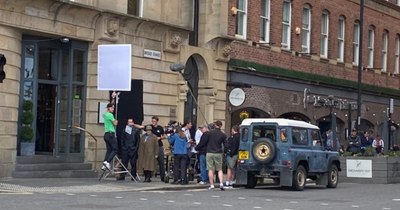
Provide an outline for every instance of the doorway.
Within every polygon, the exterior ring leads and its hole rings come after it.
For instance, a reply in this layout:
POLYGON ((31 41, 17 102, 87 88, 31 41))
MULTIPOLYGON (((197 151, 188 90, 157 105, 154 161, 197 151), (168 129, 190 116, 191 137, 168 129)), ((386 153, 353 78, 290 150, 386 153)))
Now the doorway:
MULTIPOLYGON (((30 36, 23 36, 22 50, 21 78, 20 115, 24 112, 22 106, 26 101, 32 102, 34 119, 30 126, 34 132, 33 138, 30 142, 35 144, 35 154, 46 155, 84 155, 84 133, 70 126, 84 127, 85 118, 86 94, 87 43, 73 40, 68 43, 64 43, 57 39, 47 39, 42 37, 30 36)), ((18 141, 18 154, 20 154, 21 148, 21 140, 19 136, 18 141)), ((21 129, 23 125, 19 119, 18 129, 21 129)))
POLYGON ((192 137, 195 133, 197 129, 197 106, 196 102, 198 99, 199 74, 198 66, 196 61, 194 57, 192 55, 188 60, 186 64, 186 67, 183 74, 184 78, 187 82, 188 88, 190 89, 187 94, 184 111, 184 121, 189 121, 192 123, 192 127, 190 131, 192 137))

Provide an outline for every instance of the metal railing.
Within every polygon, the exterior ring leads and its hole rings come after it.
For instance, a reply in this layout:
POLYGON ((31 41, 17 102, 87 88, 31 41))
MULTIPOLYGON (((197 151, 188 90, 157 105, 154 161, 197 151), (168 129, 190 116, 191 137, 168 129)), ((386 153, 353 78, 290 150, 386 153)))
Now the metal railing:
MULTIPOLYGON (((96 162, 97 158, 98 142, 97 138, 90 132, 83 128, 82 127, 74 126, 70 125, 72 126, 69 126, 69 128, 73 128, 83 131, 88 134, 95 140, 95 144, 94 159, 94 170, 97 171, 97 166, 96 162)), ((60 130, 65 132, 68 130, 66 129, 60 129, 60 130)))

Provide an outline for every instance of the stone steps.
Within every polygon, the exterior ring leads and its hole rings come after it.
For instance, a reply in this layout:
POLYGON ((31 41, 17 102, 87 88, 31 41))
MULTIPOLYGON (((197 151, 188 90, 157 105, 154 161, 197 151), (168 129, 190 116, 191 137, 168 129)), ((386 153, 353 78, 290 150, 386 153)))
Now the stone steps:
POLYGON ((98 178, 98 172, 92 170, 92 164, 88 163, 84 163, 84 157, 70 156, 59 156, 59 157, 40 155, 29 157, 17 157, 15 170, 13 173, 13 178, 98 178))

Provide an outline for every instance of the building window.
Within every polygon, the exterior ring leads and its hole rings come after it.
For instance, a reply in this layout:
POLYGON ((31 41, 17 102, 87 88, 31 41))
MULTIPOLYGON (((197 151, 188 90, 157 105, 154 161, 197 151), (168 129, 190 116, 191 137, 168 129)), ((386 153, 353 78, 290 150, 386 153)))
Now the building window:
POLYGON ((368 38, 368 67, 373 68, 374 58, 374 34, 375 30, 373 26, 372 25, 369 29, 368 38))
POLYGON ((284 1, 283 4, 283 20, 282 25, 283 23, 282 34, 282 48, 290 50, 291 34, 291 2, 289 1, 284 1))
POLYGON ((353 45, 353 64, 358 65, 359 55, 359 46, 360 30, 360 26, 358 21, 356 21, 354 25, 354 31, 353 36, 354 34, 353 45))
POLYGON ((400 55, 400 35, 397 35, 395 42, 395 69, 394 73, 399 74, 400 63, 399 59, 400 55))
POLYGON ((343 62, 344 62, 344 52, 345 28, 345 18, 342 16, 339 17, 338 30, 338 61, 343 62))
POLYGON ((237 19, 236 34, 240 36, 241 38, 246 39, 247 27, 247 0, 238 0, 237 15, 237 19))
POLYGON ((382 71, 386 72, 387 70, 387 52, 388 32, 386 31, 384 31, 382 39, 382 71))
POLYGON ((128 0, 128 14, 133 15, 140 17, 143 17, 143 0, 128 0))
POLYGON ((328 42, 329 24, 329 14, 325 9, 322 14, 321 27, 321 41, 320 52, 320 56, 326 58, 328 57, 328 42))
POLYGON ((270 39, 270 0, 262 0, 261 2, 261 6, 260 25, 260 37, 261 41, 268 43, 269 43, 270 39))
POLYGON ((311 13, 310 6, 307 4, 306 4, 303 9, 302 34, 302 52, 305 53, 310 53, 310 40, 311 22, 311 13))
POLYGON ((400 0, 397 0, 397 5, 399 5, 400 7, 400 0))

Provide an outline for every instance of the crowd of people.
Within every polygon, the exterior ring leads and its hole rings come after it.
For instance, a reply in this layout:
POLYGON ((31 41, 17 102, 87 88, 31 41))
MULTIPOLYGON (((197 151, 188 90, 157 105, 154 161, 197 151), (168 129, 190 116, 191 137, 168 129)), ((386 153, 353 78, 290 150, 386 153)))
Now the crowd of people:
POLYGON ((352 154, 356 154, 360 153, 364 154, 367 148, 372 146, 375 150, 376 154, 383 154, 384 148, 385 147, 384 142, 380 135, 376 135, 374 138, 373 130, 368 131, 370 132, 364 131, 362 136, 361 137, 357 135, 357 131, 356 129, 352 129, 351 133, 347 140, 347 152, 351 152, 352 154))
MULTIPOLYGON (((199 164, 200 184, 205 185, 209 184, 209 190, 215 189, 214 182, 214 172, 217 172, 217 176, 219 181, 219 188, 224 191, 226 186, 232 186, 236 164, 238 158, 239 142, 239 126, 233 126, 231 130, 231 134, 228 138, 221 130, 222 126, 222 121, 216 121, 209 125, 200 125, 193 138, 190 131, 192 127, 192 123, 188 121, 181 126, 174 127, 173 132, 165 133, 163 127, 158 124, 159 118, 153 115, 151 125, 143 126, 135 124, 132 119, 127 119, 127 124, 121 134, 122 164, 127 168, 131 165, 131 174, 137 177, 137 170, 143 171, 144 177, 144 182, 151 182, 151 178, 157 170, 157 164, 159 167, 159 173, 163 183, 165 179, 164 156, 164 150, 163 139, 167 139, 173 150, 173 180, 172 184, 179 184, 184 185, 188 184, 188 177, 187 172, 192 159, 198 160, 199 164), (227 168, 227 174, 225 186, 223 180, 223 163, 226 162, 227 168), (142 128, 145 132, 142 136, 142 128)), ((107 151, 104 160, 102 170, 111 170, 110 164, 117 153, 117 144, 115 127, 119 122, 113 117, 114 105, 110 103, 107 106, 107 112, 104 117, 104 122, 105 132, 104 137, 107 151)), ((117 180, 125 180, 126 174, 122 174, 117 180)))

